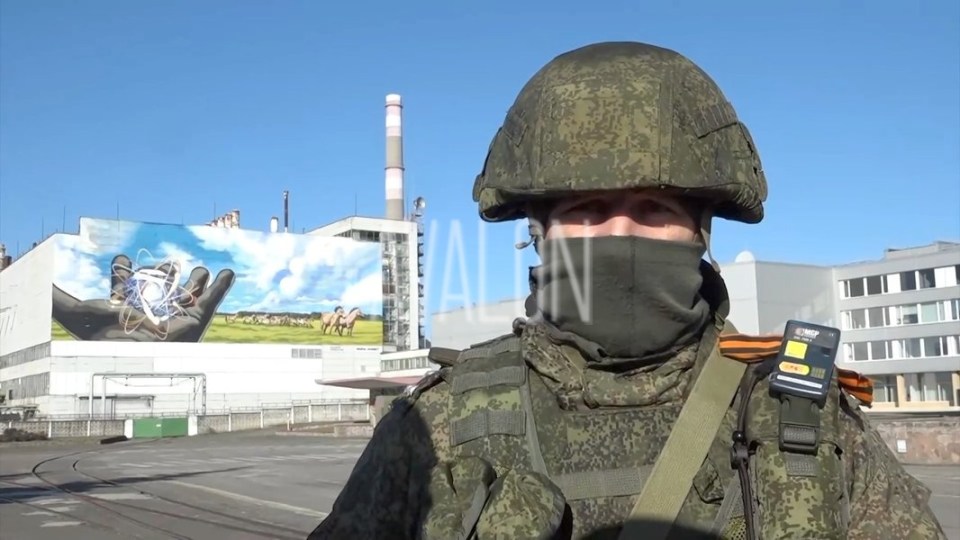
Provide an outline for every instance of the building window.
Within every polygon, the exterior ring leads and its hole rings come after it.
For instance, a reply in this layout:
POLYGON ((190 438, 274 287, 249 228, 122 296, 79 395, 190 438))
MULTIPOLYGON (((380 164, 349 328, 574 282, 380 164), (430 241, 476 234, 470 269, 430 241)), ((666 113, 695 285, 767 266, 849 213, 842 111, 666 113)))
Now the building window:
POLYGON ((923 339, 923 357, 938 357, 943 355, 942 338, 938 337, 928 337, 923 339))
POLYGON ((916 304, 912 304, 910 305, 905 305, 899 306, 900 310, 899 317, 899 325, 905 325, 916 324, 919 322, 918 309, 916 304))
POLYGON ((878 276, 870 276, 866 278, 866 285, 867 295, 878 295, 886 292, 885 276, 876 275, 878 276))
POLYGON ((946 402, 952 406, 955 404, 955 393, 953 386, 951 374, 947 372, 927 372, 929 373, 907 375, 912 391, 910 397, 910 401, 935 402, 946 402))
POLYGON ((936 285, 935 274, 934 269, 924 269, 917 272, 919 279, 919 289, 934 288, 936 285))
POLYGON ((889 375, 872 378, 874 385, 874 391, 873 395, 876 402, 883 403, 897 403, 898 396, 896 376, 889 375))
MULTIPOLYGON (((933 336, 931 337, 889 340, 886 351, 888 359, 907 359, 928 357, 932 358, 946 356, 957 356, 960 343, 960 336, 933 336)), ((875 355, 872 359, 878 359, 875 355)))
POLYGON ((903 351, 902 358, 920 358, 923 356, 922 349, 922 340, 919 338, 908 338, 903 340, 903 351))
POLYGON ((846 329, 852 330, 866 328, 866 311, 863 309, 856 309, 844 313, 844 323, 847 328, 846 329))
POLYGON ((947 401, 950 406, 957 406, 957 396, 959 389, 953 387, 953 381, 952 374, 948 372, 937 372, 935 375, 935 384, 937 388, 937 401, 947 401))
POLYGON ((870 343, 870 358, 873 360, 882 360, 887 359, 887 341, 874 341, 870 343))
POLYGON ((939 322, 942 320, 941 313, 943 304, 939 302, 932 302, 928 303, 920 304, 919 309, 920 312, 919 323, 930 323, 939 322))
POLYGON ((864 281, 861 277, 856 279, 852 279, 847 281, 847 297, 852 298, 865 296, 864 281))
POLYGON ((867 320, 869 328, 878 328, 886 326, 885 308, 881 307, 876 307, 867 309, 867 320))
POLYGON ((909 271, 907 272, 901 272, 900 275, 901 287, 901 291, 905 291, 916 290, 917 286, 916 277, 916 271, 909 271))

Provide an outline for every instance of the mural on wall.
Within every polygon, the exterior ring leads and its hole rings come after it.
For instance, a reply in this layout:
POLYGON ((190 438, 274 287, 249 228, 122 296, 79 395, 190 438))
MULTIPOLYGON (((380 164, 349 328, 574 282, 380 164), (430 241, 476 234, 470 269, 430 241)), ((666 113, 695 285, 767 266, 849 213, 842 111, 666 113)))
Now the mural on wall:
POLYGON ((271 343, 379 345, 382 341, 382 284, 380 244, 348 239, 198 226, 168 225, 82 218, 78 235, 55 235, 52 339, 100 341, 271 343))

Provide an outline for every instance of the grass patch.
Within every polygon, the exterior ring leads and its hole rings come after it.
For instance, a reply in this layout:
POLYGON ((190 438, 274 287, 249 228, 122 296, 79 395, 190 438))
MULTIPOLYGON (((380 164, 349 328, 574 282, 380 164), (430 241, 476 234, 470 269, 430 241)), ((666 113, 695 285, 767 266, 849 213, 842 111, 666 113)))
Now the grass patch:
MULTIPOLYGON (((320 334, 320 320, 313 321, 311 327, 303 327, 247 324, 239 322, 227 323, 223 315, 217 315, 213 320, 205 335, 203 342, 235 343, 265 343, 315 345, 367 345, 376 346, 382 343, 383 321, 357 320, 352 335, 348 336, 345 332, 342 337, 335 333, 320 334)), ((52 321, 51 334, 53 340, 75 340, 57 321, 52 321)))

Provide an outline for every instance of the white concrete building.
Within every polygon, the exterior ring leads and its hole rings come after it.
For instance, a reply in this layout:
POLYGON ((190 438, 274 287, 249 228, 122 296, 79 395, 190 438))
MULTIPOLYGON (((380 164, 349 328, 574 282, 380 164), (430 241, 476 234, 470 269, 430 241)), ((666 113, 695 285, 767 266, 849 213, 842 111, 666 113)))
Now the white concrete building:
POLYGON ((316 386, 316 378, 350 378, 378 372, 381 346, 276 343, 135 342, 116 339, 73 340, 56 338, 51 334, 54 272, 70 262, 58 258, 56 242, 67 234, 50 237, 0 272, 0 395, 3 407, 14 410, 33 410, 44 416, 103 415, 115 417, 252 408, 306 401, 366 400, 367 392, 334 386, 316 386))
MULTIPOLYGON (((124 249, 138 251, 137 243, 118 239, 119 230, 137 228, 126 221, 86 230, 81 219, 81 241, 88 243, 93 235, 105 251, 78 262, 69 258, 70 253, 57 254, 58 239, 74 235, 53 235, 13 263, 0 256, 0 407, 35 410, 46 416, 88 414, 118 416, 211 411, 315 401, 368 400, 370 383, 336 385, 329 382, 380 377, 382 352, 384 366, 409 378, 422 365, 425 354, 422 278, 423 232, 419 219, 425 203, 416 197, 410 215, 404 215, 403 163, 400 96, 389 94, 386 99, 385 218, 349 217, 300 235, 288 232, 288 192, 284 192, 283 229, 277 217, 271 220, 270 233, 258 239, 264 246, 253 246, 239 225, 239 211, 235 210, 207 224, 223 232, 216 239, 202 231, 193 231, 202 238, 196 256, 170 249, 174 240, 139 238, 178 258, 186 272, 201 267, 199 258, 220 256, 222 249, 206 249, 215 243, 247 251, 231 262, 249 268, 255 263, 267 267, 273 281, 248 273, 226 287, 232 295, 238 284, 256 282, 269 293, 258 303, 239 299, 233 304, 267 306, 252 313, 219 311, 211 316, 262 326, 244 330, 251 333, 263 330, 263 324, 284 326, 283 331, 314 331, 328 314, 315 307, 286 314, 279 297, 292 302, 332 302, 330 298, 311 297, 296 292, 320 276, 305 276, 303 268, 334 257, 331 252, 379 251, 376 276, 369 275, 339 299, 360 298, 359 286, 376 282, 376 308, 363 316, 383 321, 382 336, 376 336, 375 345, 351 345, 352 325, 342 344, 287 344, 275 334, 255 343, 213 342, 174 342, 161 338, 152 343, 134 342, 118 326, 116 312, 131 293, 146 302, 146 291, 159 287, 163 296, 145 312, 156 327, 170 315, 153 309, 170 303, 166 293, 196 284, 177 273, 172 277, 143 273, 132 291, 121 290, 130 284, 114 280, 116 261, 108 258, 124 249), (54 268, 75 268, 74 277, 92 273, 98 280, 92 298, 56 293, 54 268), (72 330, 54 325, 51 309, 56 297, 79 303, 88 298, 100 299, 71 313, 72 330), (102 324, 97 307, 106 305, 118 299, 110 324, 118 327, 89 332, 91 325, 102 324), (291 255, 294 243, 307 244, 318 237, 334 239, 325 247, 291 255), (276 260, 271 252, 285 253, 286 259, 276 260), (75 339, 77 333, 98 334, 75 339)), ((207 274, 207 286, 214 287, 220 278, 207 274)), ((198 306, 202 299, 192 298, 182 305, 198 306)), ((349 281, 349 264, 338 280, 349 281)), ((177 299, 189 298, 190 291, 179 291, 177 299)), ((165 231, 181 240, 183 231, 165 231)), ((238 331, 236 327, 219 330, 224 334, 238 331)), ((211 329, 208 318, 200 336, 211 329)), ((359 300, 342 300, 356 307, 359 300)), ((346 310, 339 321, 350 320, 346 310)))

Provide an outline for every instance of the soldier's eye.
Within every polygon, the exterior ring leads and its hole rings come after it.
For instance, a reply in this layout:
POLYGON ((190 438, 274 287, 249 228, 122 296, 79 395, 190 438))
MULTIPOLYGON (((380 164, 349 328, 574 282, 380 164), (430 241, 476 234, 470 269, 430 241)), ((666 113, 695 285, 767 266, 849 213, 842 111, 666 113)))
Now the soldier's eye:
POLYGON ((593 215, 598 215, 607 211, 608 207, 603 201, 595 200, 589 200, 583 202, 577 203, 567 208, 565 213, 569 215, 582 215, 586 214, 593 215))
POLYGON ((636 209, 640 214, 645 214, 668 213, 675 214, 676 212, 672 207, 659 201, 650 199, 646 199, 637 204, 636 209))

